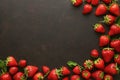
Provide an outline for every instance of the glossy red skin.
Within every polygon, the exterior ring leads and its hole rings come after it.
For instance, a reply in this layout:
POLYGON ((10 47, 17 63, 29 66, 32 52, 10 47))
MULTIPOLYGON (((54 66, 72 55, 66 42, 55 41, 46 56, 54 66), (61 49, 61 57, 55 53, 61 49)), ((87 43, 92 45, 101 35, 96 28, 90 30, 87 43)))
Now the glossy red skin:
POLYGON ((71 80, 80 80, 80 76, 78 75, 72 75, 70 79, 71 80))
POLYGON ((50 70, 51 69, 47 66, 42 66, 42 70, 44 74, 48 73, 50 70))
POLYGON ((92 0, 91 3, 92 5, 97 6, 99 4, 99 0, 92 0))
POLYGON ((120 26, 116 24, 115 24, 111 25, 108 35, 109 34, 111 36, 116 36, 114 35, 120 34, 120 26))
POLYGON ((87 3, 91 3, 92 0, 85 0, 87 3))
POLYGON ((48 78, 47 76, 48 80, 60 80, 58 78, 58 74, 56 72, 57 69, 53 69, 53 71, 52 69, 48 76, 48 78))
POLYGON ((65 77, 61 80, 69 80, 69 78, 67 77, 65 77))
POLYGON ((9 73, 5 73, 0 76, 0 80, 12 80, 12 78, 9 73))
POLYGON ((114 56, 115 53, 114 50, 103 49, 102 52, 102 56, 105 63, 107 63, 111 61, 114 56))
POLYGON ((8 58, 7 56, 7 66, 11 67, 16 66, 18 65, 16 60, 13 56, 9 56, 8 58))
POLYGON ((102 0, 104 3, 109 4, 113 1, 111 0, 102 0))
POLYGON ((13 77, 14 80, 21 80, 24 75, 23 72, 17 72, 13 77))
POLYGON ((42 79, 43 80, 43 76, 44 77, 42 73, 40 72, 36 73, 33 77, 33 80, 41 80, 42 79))
POLYGON ((99 23, 100 24, 95 24, 94 29, 96 32, 101 33, 105 33, 105 29, 103 25, 99 23))
POLYGON ((105 66, 104 61, 102 58, 98 58, 98 59, 94 61, 94 66, 99 69, 102 70, 103 70, 105 66))
POLYGON ((101 77, 100 75, 104 73, 104 72, 100 70, 96 70, 98 71, 94 71, 92 74, 92 77, 96 80, 103 80, 104 75, 101 77))
POLYGON ((119 66, 120 64, 120 54, 115 54, 114 58, 114 62, 118 64, 119 66))
POLYGON ((104 17, 108 19, 108 21, 105 21, 106 24, 111 25, 115 22, 116 18, 116 17, 110 14, 108 14, 104 17))
POLYGON ((61 72, 63 76, 69 75, 70 74, 70 70, 66 67, 64 65, 61 69, 61 72))
POLYGON ((86 60, 83 64, 84 68, 87 70, 92 70, 94 67, 94 62, 91 60, 86 60), (88 67, 88 65, 89 65, 89 66, 88 67))
POLYGON ((21 67, 25 67, 27 65, 27 61, 23 59, 19 61, 19 66, 21 67))
POLYGON ((112 76, 108 74, 104 76, 104 80, 113 80, 113 76, 112 76))
POLYGON ((115 49, 115 51, 120 52, 120 39, 115 39, 117 40, 112 40, 110 44, 111 47, 115 49))
POLYGON ((76 7, 81 5, 83 2, 82 0, 75 0, 75 2, 72 2, 75 7, 76 5, 76 7))
POLYGON ((100 47, 107 46, 109 44, 110 40, 108 36, 106 35, 102 35, 101 37, 100 35, 99 41, 99 45, 100 47))
POLYGON ((83 9, 82 13, 85 14, 87 14, 91 12, 92 10, 92 6, 89 4, 85 4, 83 8, 83 9))
POLYGON ((84 70, 83 72, 82 70, 82 77, 87 80, 89 80, 91 76, 91 74, 88 70, 84 70))
POLYGON ((103 4, 99 4, 97 8, 96 7, 95 15, 97 16, 101 16, 105 14, 106 14, 107 10, 107 7, 103 4))
POLYGON ((99 54, 97 50, 96 49, 92 49, 94 50, 91 50, 91 55, 90 53, 91 57, 96 58, 98 58, 99 54))
POLYGON ((12 76, 13 75, 18 72, 18 67, 10 67, 9 72, 12 76))
POLYGON ((118 74, 118 69, 117 71, 116 64, 115 63, 111 63, 109 64, 105 67, 104 72, 111 75, 115 75, 118 74))
POLYGON ((76 74, 78 74, 78 76, 81 72, 80 66, 75 66, 72 71, 76 74))
POLYGON ((120 9, 118 4, 117 3, 113 3, 111 4, 109 9, 110 13, 114 14, 115 16, 119 16, 120 14, 120 9))

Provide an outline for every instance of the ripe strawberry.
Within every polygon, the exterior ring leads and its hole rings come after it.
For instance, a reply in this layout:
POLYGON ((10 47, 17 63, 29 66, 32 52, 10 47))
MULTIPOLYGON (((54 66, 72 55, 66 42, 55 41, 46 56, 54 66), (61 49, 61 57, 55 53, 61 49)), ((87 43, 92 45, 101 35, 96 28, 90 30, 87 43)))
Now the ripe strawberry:
POLYGON ((106 14, 107 10, 107 9, 106 5, 103 4, 99 4, 95 12, 96 17, 97 16, 100 16, 106 14))
POLYGON ((24 74, 21 72, 17 72, 13 77, 14 80, 26 80, 24 78, 24 74))
POLYGON ((71 80, 80 80, 80 76, 78 75, 72 75, 70 79, 71 80))
POLYGON ((33 80, 43 80, 44 77, 42 73, 40 72, 36 73, 33 77, 33 80))
POLYGON ((99 0, 91 0, 91 4, 95 6, 97 6, 99 4, 99 0))
POLYGON ((49 73, 47 78, 49 79, 47 80, 59 80, 59 75, 57 71, 57 69, 53 69, 53 71, 52 69, 50 73, 49 73))
POLYGON ((99 45, 100 47, 107 46, 109 44, 110 40, 109 36, 107 35, 102 35, 101 37, 100 35, 99 41, 99 45))
POLYGON ((18 67, 10 67, 9 72, 12 76, 13 75, 18 72, 18 67))
POLYGON ((74 7, 75 5, 76 7, 81 5, 83 2, 82 0, 71 0, 72 3, 74 7))
POLYGON ((118 74, 119 68, 118 70, 117 64, 113 63, 108 64, 105 68, 104 71, 104 72, 111 75, 115 75, 118 74))
POLYGON ((106 63, 110 62, 114 56, 115 53, 113 48, 104 48, 102 51, 102 55, 103 59, 105 62, 106 63))
POLYGON ((82 70, 82 77, 87 80, 90 79, 91 75, 91 74, 88 70, 84 70, 83 72, 82 70))
POLYGON ((111 0, 102 0, 104 3, 109 4, 113 1, 111 0))
POLYGON ((96 80, 103 80, 104 74, 104 72, 100 70, 96 70, 98 71, 94 71, 92 74, 92 77, 96 80))
POLYGON ((67 67, 63 66, 62 66, 61 70, 60 68, 62 76, 65 76, 70 74, 70 71, 67 67))
POLYGON ((20 60, 18 64, 19 64, 20 67, 25 67, 27 65, 27 61, 23 59, 21 60, 20 60))
POLYGON ((114 39, 116 40, 112 40, 110 44, 111 47, 115 49, 115 51, 120 52, 120 39, 114 39))
POLYGON ((91 70, 92 70, 94 66, 94 64, 92 60, 89 59, 87 60, 83 63, 83 66, 86 68, 84 69, 91 70))
POLYGON ((69 80, 69 78, 67 77, 65 77, 61 80, 69 80))
POLYGON ((94 66, 99 69, 103 70, 105 66, 104 61, 102 58, 99 58, 94 61, 94 66))
POLYGON ((47 74, 50 70, 51 69, 47 66, 42 66, 42 70, 44 74, 47 74))
POLYGON ((72 71, 74 72, 74 73, 79 75, 82 71, 82 67, 80 66, 75 66, 72 71))
POLYGON ((17 66, 18 65, 16 59, 12 56, 8 56, 6 61, 6 65, 10 67, 17 66))
POLYGON ((111 25, 108 35, 109 34, 111 36, 112 36, 120 34, 120 25, 116 24, 115 24, 111 25))
POLYGON ((104 18, 103 22, 109 25, 111 25, 115 22, 116 18, 116 17, 110 14, 108 14, 104 16, 104 18))
POLYGON ((12 80, 12 78, 9 73, 5 73, 0 76, 0 80, 12 80))
POLYGON ((91 12, 92 10, 92 6, 89 4, 85 4, 83 8, 83 9, 82 13, 85 14, 87 14, 91 12))
POLYGON ((25 70, 28 76, 29 77, 33 77, 34 74, 38 71, 38 67, 30 65, 29 65, 25 67, 25 70))
POLYGON ((110 13, 114 14, 115 16, 119 16, 120 15, 120 11, 119 4, 117 3, 112 3, 109 8, 110 13))
POLYGON ((98 23, 94 25, 94 30, 99 33, 105 33, 105 29, 103 25, 99 23, 98 23))
POLYGON ((87 3, 91 3, 92 0, 85 0, 87 3))
POLYGON ((112 76, 108 74, 104 76, 104 80, 113 80, 113 76, 112 76))
POLYGON ((118 64, 119 66, 120 64, 120 54, 115 54, 114 57, 114 62, 118 64))

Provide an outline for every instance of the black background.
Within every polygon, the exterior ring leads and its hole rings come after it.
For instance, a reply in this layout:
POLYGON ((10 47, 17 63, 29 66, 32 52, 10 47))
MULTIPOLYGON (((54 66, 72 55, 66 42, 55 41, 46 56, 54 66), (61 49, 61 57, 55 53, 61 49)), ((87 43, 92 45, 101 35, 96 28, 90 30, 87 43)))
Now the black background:
MULTIPOLYGON (((66 65, 66 62, 70 60, 76 61, 82 65, 83 61, 90 58, 90 51, 94 48, 99 49, 98 44, 98 36, 93 30, 93 25, 101 19, 97 17, 96 17, 93 11, 91 14, 87 15, 86 16, 82 15, 82 9, 83 7, 76 8, 72 6, 69 0, 1 0, 0 3, 0 58, 4 59, 8 56, 10 55, 14 56, 18 59, 16 60, 22 59, 26 59, 28 60, 28 64, 37 65, 40 69, 42 65, 46 65, 50 67, 51 68, 59 67, 63 65, 66 65)), ((119 80, 120 76, 116 76, 115 80, 119 80)))

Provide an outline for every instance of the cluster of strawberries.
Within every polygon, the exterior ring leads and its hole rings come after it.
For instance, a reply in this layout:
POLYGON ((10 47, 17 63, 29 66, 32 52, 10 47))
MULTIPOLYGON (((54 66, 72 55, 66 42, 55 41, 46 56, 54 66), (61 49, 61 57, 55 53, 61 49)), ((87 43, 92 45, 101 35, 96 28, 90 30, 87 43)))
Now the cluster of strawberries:
MULTIPOLYGON (((87 14, 91 12, 92 10, 92 6, 96 6, 95 15, 98 16, 103 16, 103 21, 99 21, 101 22, 95 24, 94 27, 94 31, 100 34, 99 40, 100 52, 96 49, 91 50, 90 55, 93 58, 85 60, 83 63, 83 65, 80 65, 76 62, 72 61, 68 61, 67 64, 69 66, 63 66, 59 68, 55 68, 51 70, 50 69, 48 66, 42 66, 42 71, 39 71, 39 69, 37 66, 31 65, 27 65, 27 61, 22 59, 18 63, 16 60, 13 56, 8 56, 6 60, 0 60, 0 80, 32 80, 56 80, 79 80, 82 78, 86 80, 114 80, 113 76, 119 74, 120 58, 120 35, 120 8, 118 2, 115 0, 85 0, 85 2, 82 13, 85 14, 87 14), (108 28, 108 30, 105 29, 108 28), (104 27, 107 26, 106 28, 104 27)), ((82 0, 71 0, 74 6, 76 7, 80 6, 83 2, 82 0)))

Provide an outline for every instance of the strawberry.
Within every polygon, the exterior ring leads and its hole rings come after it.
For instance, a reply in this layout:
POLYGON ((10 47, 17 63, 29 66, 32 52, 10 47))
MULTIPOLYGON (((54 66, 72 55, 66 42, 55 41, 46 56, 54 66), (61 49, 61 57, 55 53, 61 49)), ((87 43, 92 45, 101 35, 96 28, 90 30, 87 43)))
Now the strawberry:
POLYGON ((74 73, 79 75, 82 71, 82 67, 80 66, 75 66, 72 70, 74 73))
POLYGON ((109 36, 107 35, 102 35, 101 37, 100 35, 99 41, 99 45, 100 47, 107 46, 109 44, 110 40, 109 36))
POLYGON ((102 58, 99 58, 94 61, 94 66, 99 69, 103 70, 105 66, 104 61, 102 58))
POLYGON ((24 77, 24 73, 20 72, 17 72, 13 77, 14 80, 25 80, 24 77))
POLYGON ((80 76, 78 75, 72 75, 70 79, 71 80, 80 80, 80 76))
POLYGON ((9 73, 5 73, 0 76, 0 80, 12 80, 12 78, 9 73))
POLYGON ((112 36, 120 34, 120 25, 116 24, 115 24, 111 25, 108 35, 109 34, 111 36, 112 36))
POLYGON ((99 4, 99 0, 91 0, 91 4, 95 6, 97 6, 99 4))
POLYGON ((38 71, 38 67, 30 65, 29 65, 25 67, 25 72, 27 73, 28 77, 33 77, 34 74, 38 71))
POLYGON ((114 62, 118 64, 119 66, 120 64, 120 54, 115 54, 114 57, 114 62))
POLYGON ((10 67, 17 66, 18 65, 16 59, 12 56, 8 56, 6 61, 6 65, 10 67))
POLYGON ((42 65, 42 70, 44 74, 45 74, 49 73, 50 69, 49 67, 44 65, 43 67, 42 65))
POLYGON ((118 74, 119 69, 118 68, 116 63, 111 63, 109 64, 105 67, 104 72, 111 75, 115 75, 118 74))
POLYGON ((10 67, 9 72, 12 76, 13 75, 18 72, 18 67, 10 67))
POLYGON ((67 77, 65 77, 61 80, 69 80, 69 78, 67 77))
POLYGON ((92 6, 89 4, 85 4, 83 8, 83 9, 82 13, 85 14, 87 14, 91 12, 92 10, 92 6))
POLYGON ((47 78, 49 79, 47 80, 59 80, 59 75, 57 69, 53 69, 53 71, 52 69, 50 73, 49 73, 47 78))
POLYGON ((83 66, 86 68, 84 69, 91 70, 92 70, 94 66, 94 64, 92 60, 89 59, 87 60, 83 63, 83 66))
POLYGON ((112 76, 108 74, 104 76, 104 80, 113 80, 113 76, 112 76))
POLYGON ((103 25, 99 23, 98 23, 94 25, 94 30, 99 33, 105 33, 105 29, 103 25))
POLYGON ((71 0, 71 1, 74 7, 75 6, 76 7, 81 5, 83 2, 82 0, 71 0))
POLYGON ((120 15, 120 11, 119 4, 117 3, 112 3, 109 8, 110 13, 114 14, 115 16, 119 16, 120 15))
POLYGON ((43 80, 44 77, 42 73, 40 72, 36 73, 33 77, 33 80, 43 80))
POLYGON ((103 4, 99 4, 95 12, 96 17, 97 16, 100 16, 106 14, 107 10, 107 9, 106 5, 103 4))
POLYGON ((102 51, 102 55, 103 59, 105 62, 106 63, 110 62, 114 56, 115 53, 113 48, 104 48, 102 51))
POLYGON ((85 0, 87 3, 91 3, 92 0, 85 0))
POLYGON ((110 44, 111 47, 115 49, 115 51, 120 52, 120 39, 114 39, 116 40, 112 40, 110 44))
POLYGON ((82 77, 87 80, 90 79, 91 75, 91 73, 87 70, 83 70, 82 73, 82 77))
POLYGON ((108 14, 104 16, 104 18, 103 22, 109 25, 111 25, 115 22, 116 18, 116 17, 110 14, 108 14))
POLYGON ((20 60, 18 64, 19 64, 20 67, 25 67, 27 65, 27 61, 23 59, 21 60, 20 60))
POLYGON ((109 4, 113 1, 111 0, 102 0, 104 3, 109 4))
POLYGON ((67 67, 63 66, 62 66, 61 70, 60 68, 62 76, 65 76, 70 74, 70 71, 67 67))
POLYGON ((92 74, 92 77, 96 80, 103 80, 104 74, 104 72, 100 70, 96 70, 98 71, 94 71, 92 74))

